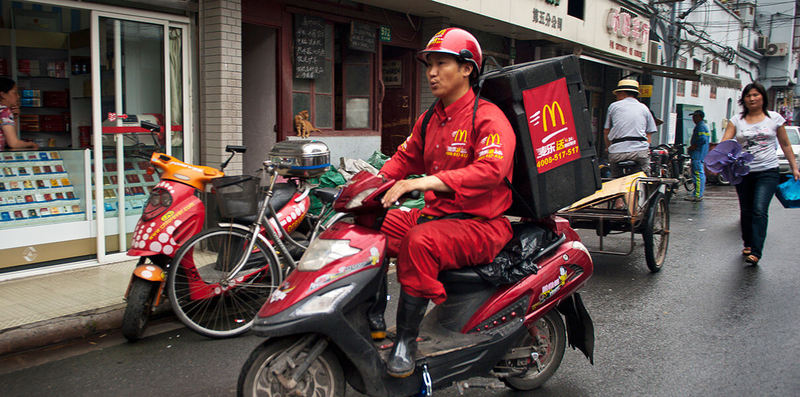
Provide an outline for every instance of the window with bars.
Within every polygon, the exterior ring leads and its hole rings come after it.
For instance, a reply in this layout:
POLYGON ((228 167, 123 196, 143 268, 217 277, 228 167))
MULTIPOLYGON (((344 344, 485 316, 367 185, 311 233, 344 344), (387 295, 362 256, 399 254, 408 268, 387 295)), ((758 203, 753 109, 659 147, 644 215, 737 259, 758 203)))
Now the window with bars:
POLYGON ((293 79, 292 92, 292 110, 294 116, 304 110, 308 111, 310 121, 318 128, 324 131, 335 131, 373 128, 373 114, 374 97, 372 86, 374 75, 375 53, 349 49, 347 39, 350 25, 327 22, 325 29, 325 51, 323 72, 314 79, 293 79))
MULTIPOLYGON (((691 84, 691 96, 696 97, 700 96, 699 95, 699 88, 700 84, 699 81, 693 81, 691 84)), ((700 60, 694 59, 693 62, 693 68, 695 71, 699 71, 701 69, 702 63, 700 60)))
MULTIPOLYGON (((685 81, 683 80, 677 80, 676 96, 685 96, 685 81)), ((685 69, 687 64, 687 58, 683 57, 680 57, 678 61, 678 67, 681 68, 685 69)))

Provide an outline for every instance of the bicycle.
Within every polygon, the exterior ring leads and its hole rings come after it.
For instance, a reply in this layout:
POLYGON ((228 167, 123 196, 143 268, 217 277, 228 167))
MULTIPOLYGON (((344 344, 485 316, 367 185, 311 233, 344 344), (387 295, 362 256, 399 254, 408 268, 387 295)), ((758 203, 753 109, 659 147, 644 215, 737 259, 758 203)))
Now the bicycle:
MULTIPOLYGON (((295 267, 295 259, 317 235, 341 218, 344 214, 335 213, 331 206, 339 190, 331 188, 313 188, 308 182, 308 176, 290 178, 289 183, 276 184, 277 177, 282 174, 280 165, 266 160, 263 169, 269 180, 255 216, 232 217, 232 222, 220 223, 218 227, 203 232, 190 239, 177 251, 169 270, 167 291, 172 307, 179 319, 191 329, 207 337, 220 338, 236 336, 249 330, 258 311, 272 292, 295 267), (324 204, 319 214, 310 214, 300 218, 303 206, 293 207, 285 203, 308 203, 308 194, 314 194, 324 204), (290 235, 303 221, 307 222, 306 241, 298 241, 290 235), (275 212, 274 206, 284 209, 275 212)), ((232 196, 218 189, 221 210, 238 204, 252 189, 241 187, 242 194, 232 196)))

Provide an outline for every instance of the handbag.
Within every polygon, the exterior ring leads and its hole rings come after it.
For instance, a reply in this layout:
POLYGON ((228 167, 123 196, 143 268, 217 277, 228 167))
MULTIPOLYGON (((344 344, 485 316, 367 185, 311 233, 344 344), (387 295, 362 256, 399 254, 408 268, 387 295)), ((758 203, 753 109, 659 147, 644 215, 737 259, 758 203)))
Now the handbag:
POLYGON ((776 194, 777 198, 785 208, 800 208, 800 181, 790 178, 790 179, 779 185, 776 194))

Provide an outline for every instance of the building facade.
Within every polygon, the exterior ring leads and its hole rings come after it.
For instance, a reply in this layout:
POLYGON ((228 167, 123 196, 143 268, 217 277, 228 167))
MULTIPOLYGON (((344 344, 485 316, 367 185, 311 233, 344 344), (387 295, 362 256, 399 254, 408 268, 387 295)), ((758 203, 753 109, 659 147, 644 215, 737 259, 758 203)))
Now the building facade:
POLYGON ((428 89, 424 69, 415 55, 435 32, 449 26, 463 27, 479 37, 490 68, 570 54, 580 57, 596 141, 601 142, 601 127, 617 81, 628 77, 640 79, 647 94, 642 96, 661 120, 671 110, 652 94, 659 90, 654 78, 699 80, 700 73, 665 62, 664 39, 657 36, 653 20, 659 10, 640 0, 478 0, 463 2, 423 0, 321 0, 257 0, 1 1, 0 7, 5 32, 0 32, 0 73, 16 79, 23 90, 22 136, 36 140, 43 149, 17 159, 17 153, 3 152, 0 158, 10 170, 3 178, 3 188, 16 181, 15 189, 0 190, 4 206, 0 208, 0 272, 59 269, 125 260, 132 231, 151 188, 157 181, 136 153, 162 145, 164 151, 193 163, 216 166, 224 160, 226 144, 245 144, 249 150, 225 170, 230 173, 255 173, 276 141, 298 138, 297 123, 309 126, 310 137, 329 144, 335 165, 340 157, 366 158, 378 150, 390 155, 407 136, 418 115, 434 100, 428 89), (161 124, 163 132, 154 138, 137 126, 141 119, 161 124), (34 187, 25 191, 26 181, 34 187))

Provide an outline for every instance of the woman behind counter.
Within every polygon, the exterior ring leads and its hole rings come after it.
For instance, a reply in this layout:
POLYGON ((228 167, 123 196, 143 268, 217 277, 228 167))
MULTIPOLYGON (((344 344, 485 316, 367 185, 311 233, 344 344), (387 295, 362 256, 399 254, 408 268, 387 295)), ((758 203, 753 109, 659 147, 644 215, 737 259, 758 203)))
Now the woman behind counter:
POLYGON ((794 180, 800 179, 800 175, 784 125, 785 119, 777 113, 767 110, 768 97, 763 85, 754 82, 744 87, 739 103, 743 109, 741 113, 733 117, 727 127, 722 140, 735 139, 744 149, 755 157, 750 164, 750 172, 736 188, 739 200, 742 237, 744 246, 742 253, 750 264, 757 264, 761 258, 767 230, 769 205, 779 183, 779 175, 776 139, 789 162, 794 180))
POLYGON ((19 115, 19 107, 20 95, 16 83, 11 79, 0 76, 0 151, 8 149, 30 149, 35 150, 39 147, 36 143, 19 139, 16 121, 19 115))

